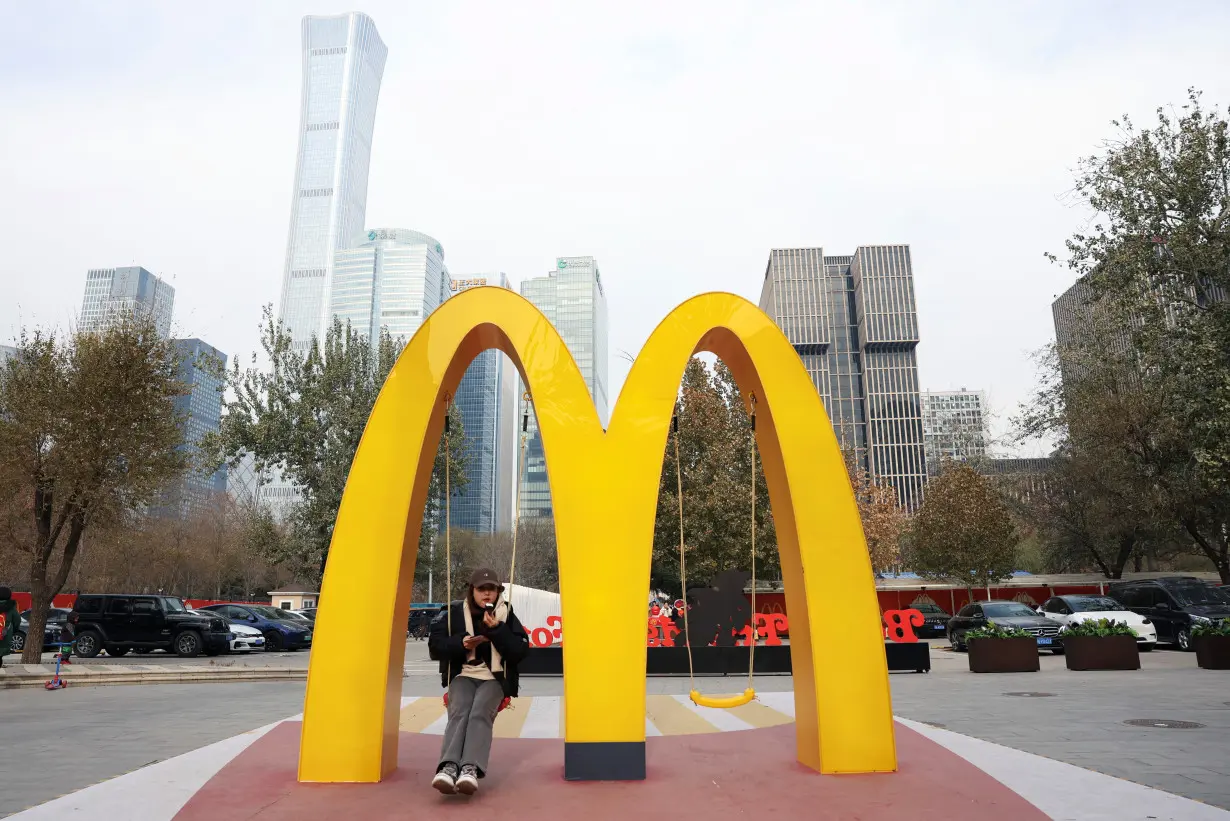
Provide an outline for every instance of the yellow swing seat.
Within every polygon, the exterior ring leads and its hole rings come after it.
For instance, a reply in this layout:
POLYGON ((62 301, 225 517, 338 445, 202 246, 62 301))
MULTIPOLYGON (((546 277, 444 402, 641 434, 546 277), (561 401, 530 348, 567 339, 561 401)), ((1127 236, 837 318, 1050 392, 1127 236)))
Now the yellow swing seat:
POLYGON ((729 709, 747 704, 756 698, 754 688, 748 687, 742 694, 721 697, 713 696, 705 696, 693 688, 690 692, 691 701, 698 706, 722 709, 729 709))

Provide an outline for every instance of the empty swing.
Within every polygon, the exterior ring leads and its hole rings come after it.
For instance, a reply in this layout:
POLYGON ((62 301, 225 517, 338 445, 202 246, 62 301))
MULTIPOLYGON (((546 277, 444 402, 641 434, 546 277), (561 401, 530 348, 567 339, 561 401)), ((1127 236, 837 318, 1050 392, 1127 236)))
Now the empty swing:
POLYGON ((756 444, 755 440, 756 422, 756 398, 754 394, 749 394, 751 431, 750 442, 751 464, 751 604, 752 612, 749 639, 749 661, 748 686, 742 694, 725 697, 705 696, 696 689, 692 656, 691 637, 688 621, 687 586, 683 512, 682 478, 678 436, 679 432, 677 415, 672 418, 672 428, 676 464, 680 533, 680 573, 684 604, 685 639, 689 666, 690 699, 695 705, 713 708, 732 708, 747 704, 757 697, 754 690, 754 655, 757 638, 755 626, 756 604, 756 566, 755 561, 756 517, 756 444))

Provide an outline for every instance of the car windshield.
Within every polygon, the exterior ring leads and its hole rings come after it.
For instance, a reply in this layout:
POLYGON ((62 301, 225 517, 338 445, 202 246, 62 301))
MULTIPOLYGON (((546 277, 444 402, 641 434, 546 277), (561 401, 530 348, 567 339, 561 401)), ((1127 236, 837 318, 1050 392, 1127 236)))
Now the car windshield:
POLYGON ((946 615, 948 614, 936 605, 932 604, 920 604, 913 607, 925 615, 946 615))
POLYGON ((1032 616, 1037 615, 1034 611, 1025 605, 1017 602, 996 602, 982 605, 985 616, 989 618, 999 617, 1004 618, 1009 617, 1032 616))
POLYGON ((1128 609, 1113 598, 1091 596, 1087 597, 1071 597, 1066 600, 1075 612, 1108 611, 1124 611, 1128 609))
POLYGON ((167 611, 170 612, 185 612, 186 608, 182 600, 176 597, 164 597, 163 601, 167 611))
POLYGON ((288 613, 281 609, 270 606, 254 606, 249 609, 268 619, 290 621, 301 621, 288 613))
POLYGON ((1174 594, 1184 605, 1230 605, 1230 591, 1209 584, 1191 583, 1176 586, 1171 590, 1174 594))

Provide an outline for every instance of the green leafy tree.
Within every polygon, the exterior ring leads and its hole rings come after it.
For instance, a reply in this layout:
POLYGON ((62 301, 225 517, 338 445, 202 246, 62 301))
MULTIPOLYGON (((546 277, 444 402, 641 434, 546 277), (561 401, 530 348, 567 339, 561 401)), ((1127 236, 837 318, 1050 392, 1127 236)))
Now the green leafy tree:
POLYGON ((995 484, 963 462, 951 462, 929 483, 923 503, 913 518, 910 532, 908 562, 913 569, 925 578, 959 584, 971 589, 990 586, 1010 576, 1015 569, 1015 549, 1019 540, 1011 516, 995 484))
MULTIPOLYGON (((655 529, 652 584, 657 587, 679 591, 679 502, 677 464, 682 468, 684 520, 689 584, 702 584, 725 569, 751 570, 752 486, 752 428, 744 400, 728 368, 720 361, 712 373, 702 360, 694 357, 686 367, 677 404, 679 459, 676 463, 674 442, 668 440, 662 471, 655 529)), ((756 455, 756 559, 758 579, 780 577, 775 534, 762 466, 756 455)))
MULTIPOLYGON (((1080 276, 1090 292, 1088 316, 1111 325, 1133 365, 1129 390, 1155 404, 1156 413, 1148 426, 1137 425, 1119 434, 1128 471, 1155 492, 1161 509, 1212 564, 1225 582, 1230 582, 1230 354, 1230 165, 1229 121, 1221 110, 1205 108, 1194 89, 1180 110, 1159 109, 1153 127, 1141 129, 1127 118, 1114 123, 1120 133, 1102 152, 1081 161, 1074 190, 1094 216, 1091 229, 1067 240, 1067 265, 1080 276)), ((1097 431, 1101 420, 1068 403, 1064 420, 1071 441, 1080 446, 1085 435, 1105 443, 1110 434, 1097 431)), ((1083 375, 1064 367, 1064 382, 1076 381, 1083 375)))
POLYGON ((42 650, 43 629, 52 598, 66 586, 85 533, 124 519, 152 502, 188 467, 181 424, 173 409, 173 400, 186 392, 178 378, 179 358, 171 341, 161 338, 147 317, 118 316, 101 330, 60 335, 38 331, 21 334, 17 353, 0 368, 0 507, 0 537, 8 542, 9 552, 26 560, 33 603, 23 662, 38 663, 42 650))
MULTIPOLYGON (((291 514, 286 537, 266 540, 276 559, 295 571, 318 581, 323 576, 332 531, 353 457, 378 395, 403 346, 383 329, 373 340, 335 319, 322 342, 314 338, 306 354, 293 350, 289 333, 265 306, 260 339, 267 367, 260 367, 255 354, 246 370, 235 364, 228 381, 234 397, 226 402, 220 431, 207 445, 218 460, 227 455, 234 466, 246 452, 253 455, 258 472, 274 468, 302 490, 302 500, 291 514)), ((441 524, 443 451, 437 455, 420 543, 424 543, 441 524)), ((457 493, 466 485, 466 444, 460 416, 454 405, 451 441, 453 453, 451 484, 457 493)))

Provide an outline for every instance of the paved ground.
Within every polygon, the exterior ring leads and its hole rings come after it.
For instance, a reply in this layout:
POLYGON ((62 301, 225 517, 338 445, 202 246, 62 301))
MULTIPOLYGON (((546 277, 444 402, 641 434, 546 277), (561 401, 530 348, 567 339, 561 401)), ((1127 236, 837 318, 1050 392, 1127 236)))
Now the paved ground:
MULTIPOLYGON (((1142 655, 1142 671, 1079 673, 1065 670, 1063 657, 1044 656, 1039 674, 975 675, 968 672, 965 656, 934 646, 932 674, 895 674, 891 677, 895 712, 905 717, 1230 808, 1230 675, 1197 669, 1193 655, 1164 650, 1142 655), (1179 720, 1206 725, 1192 730, 1128 726, 1122 722, 1134 719, 1179 720), (1053 694, 1027 697, 1007 695, 1018 692, 1053 694)), ((8 757, 0 765, 0 816, 299 712, 302 707, 303 683, 168 684, 144 686, 69 689, 54 693, 16 690, 0 692, 0 723, 5 737, 22 739, 19 758, 8 757)), ((409 643, 403 692, 407 696, 439 696, 439 683, 422 643, 409 643)), ((527 679, 522 683, 525 696, 560 696, 561 679, 527 679)), ((686 693, 687 679, 650 678, 646 689, 651 694, 686 693)), ((756 688, 764 692, 790 690, 789 676, 759 677, 756 688)), ((716 693, 739 689, 741 680, 716 678, 701 682, 701 690, 716 693)), ((252 663, 284 655, 307 664, 308 653, 254 656, 252 663)))

